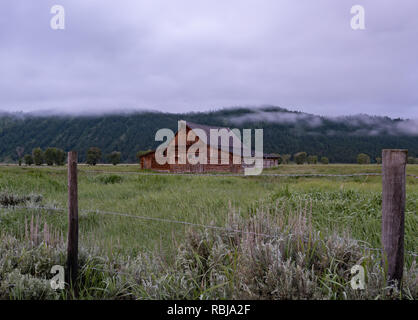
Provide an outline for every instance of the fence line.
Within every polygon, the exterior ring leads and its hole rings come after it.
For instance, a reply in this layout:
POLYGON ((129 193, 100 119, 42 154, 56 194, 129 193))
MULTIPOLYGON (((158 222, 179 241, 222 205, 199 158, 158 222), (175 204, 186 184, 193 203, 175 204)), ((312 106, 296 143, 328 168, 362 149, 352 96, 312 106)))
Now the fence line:
MULTIPOLYGON (((211 225, 207 225, 177 220, 145 216, 134 215, 126 213, 108 211, 94 210, 89 210, 83 209, 79 212, 86 213, 94 213, 98 214, 116 216, 134 218, 146 220, 186 225, 204 228, 209 229, 213 229, 222 231, 238 233, 268 237, 276 238, 275 236, 267 234, 248 231, 217 226, 211 225)), ((10 209, 36 210, 36 209, 43 210, 49 210, 61 212, 65 212, 68 210, 63 208, 35 206, 0 206, 0 208, 12 210, 10 209)), ((284 240, 283 238, 278 240, 284 240)))
MULTIPOLYGON (((238 233, 258 236, 274 238, 279 241, 284 241, 288 238, 291 238, 295 234, 288 234, 283 238, 277 238, 277 236, 272 235, 268 234, 229 228, 211 225, 207 225, 201 224, 178 220, 162 218, 143 216, 135 215, 127 213, 115 212, 111 211, 91 210, 83 209, 79 212, 86 213, 93 213, 111 216, 115 216, 132 218, 169 223, 179 224, 197 227, 222 231, 234 233, 238 233)), ((35 206, 0 206, 0 208, 5 209, 11 210, 15 209, 32 210, 47 210, 61 212, 65 212, 68 210, 64 208, 51 207, 35 206)), ((355 242, 363 249, 381 252, 382 249, 365 246, 360 244, 361 243, 369 244, 367 242, 362 240, 354 239, 355 242)), ((410 251, 404 251, 408 254, 415 257, 418 257, 418 253, 410 251)))
MULTIPOLYGON (((149 176, 187 176, 191 177, 196 176, 202 177, 206 176, 213 177, 255 177, 253 176, 247 176, 243 174, 219 173, 180 173, 172 172, 174 173, 162 172, 146 172, 124 171, 117 171, 95 170, 84 170, 82 169, 78 172, 93 173, 122 174, 127 174, 149 176)), ((368 176, 382 176, 382 173, 364 173, 342 174, 324 174, 316 173, 308 174, 310 173, 302 174, 290 174, 268 173, 263 173, 257 176, 286 177, 345 177, 368 176)), ((66 168, 47 167, 39 166, 35 166, 32 168, 51 169, 49 170, 65 171, 66 168)), ((411 174, 406 174, 406 176, 418 179, 418 176, 411 174)))
MULTIPOLYGON (((149 173, 137 172, 109 171, 87 170, 82 170, 79 172, 96 173, 121 174, 128 174, 150 176, 187 176, 191 177, 196 176, 207 176, 214 177, 212 176, 221 177, 255 177, 253 176, 247 176, 243 174, 233 174, 195 173, 149 173)), ((318 173, 310 174, 283 174, 267 173, 263 173, 257 176, 288 177, 346 177, 369 176, 382 176, 382 173, 365 173, 343 174, 322 174, 318 173)), ((418 179, 418 177, 412 174, 408 174, 405 176, 412 177, 418 179)))
MULTIPOLYGON (((243 174, 217 173, 167 173, 163 172, 159 173, 131 172, 104 171, 92 170, 81 170, 81 172, 94 173, 122 174, 128 174, 150 176, 187 176, 191 177, 196 176, 203 177, 207 176, 212 177, 255 177, 253 176, 247 176, 243 174)), ((287 177, 344 177, 367 176, 381 176, 381 173, 366 173, 344 174, 319 174, 321 173, 313 174, 290 174, 268 173, 263 173, 257 176, 287 177)))
MULTIPOLYGON (((122 174, 145 175, 155 176, 153 175, 171 176, 227 176, 248 177, 243 174, 219 173, 197 173, 155 172, 148 172, 126 171, 117 171, 95 170, 89 170, 79 169, 79 172, 96 173, 122 174)), ((295 177, 343 177, 366 176, 382 176, 382 173, 375 173, 364 173, 342 174, 322 174, 318 173, 308 174, 296 174, 262 173, 261 176, 295 177)), ((33 168, 50 170, 65 171, 66 167, 39 166, 38 166, 32 166, 26 168, 33 168)), ((412 177, 418 179, 418 176, 411 174, 406 174, 406 176, 412 177)), ((133 166, 138 164, 122 164, 120 165, 131 165, 133 166)), ((82 167, 87 167, 87 165, 83 164, 82 167)), ((4 164, 0 164, 0 166, 4 166, 4 164)))

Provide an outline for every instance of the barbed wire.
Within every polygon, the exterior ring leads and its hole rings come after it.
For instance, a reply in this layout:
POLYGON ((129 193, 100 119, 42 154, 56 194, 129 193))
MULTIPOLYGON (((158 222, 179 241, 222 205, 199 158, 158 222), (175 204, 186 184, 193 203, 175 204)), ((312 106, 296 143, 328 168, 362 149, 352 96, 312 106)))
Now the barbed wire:
MULTIPOLYGON (((93 213, 105 215, 119 216, 123 217, 136 218, 144 220, 156 221, 160 222, 180 224, 185 225, 204 228, 209 229, 221 230, 222 231, 238 233, 268 237, 272 237, 276 238, 276 236, 271 235, 263 233, 259 233, 255 232, 229 228, 211 225, 207 225, 183 221, 164 218, 152 217, 146 216, 134 215, 126 213, 107 211, 103 211, 94 209, 90 210, 83 209, 79 211, 82 213, 93 213)), ((36 206, 0 206, 0 208, 9 209, 14 209, 12 208, 21 209, 32 209, 49 210, 63 212, 67 210, 63 208, 50 207, 36 206)))
MULTIPOLYGON (((135 215, 127 213, 116 212, 110 211, 103 211, 95 209, 91 210, 83 209, 79 211, 82 213, 93 213, 105 215, 114 216, 134 218, 145 220, 155 221, 169 223, 179 224, 203 228, 207 229, 211 229, 233 233, 237 233, 258 236, 273 238, 277 241, 283 241, 296 235, 289 233, 284 237, 280 238, 277 236, 269 234, 243 230, 229 228, 218 226, 201 224, 178 220, 163 218, 145 216, 135 215)), ((48 210, 60 212, 64 212, 68 209, 54 207, 34 206, 0 206, 0 208, 6 209, 41 210, 48 210)), ((382 252, 380 248, 375 248, 359 244, 362 243, 369 244, 365 241, 361 240, 353 240, 363 249, 382 252)), ((404 252, 415 257, 418 257, 417 253, 410 251, 406 251, 404 252)))
MULTIPOLYGON (((89 173, 96 173, 119 174, 150 176, 185 176, 192 177, 196 176, 200 177, 204 176, 213 177, 253 177, 255 176, 249 175, 234 173, 202 173, 192 172, 188 173, 174 172, 147 172, 125 171, 117 171, 95 170, 89 170, 79 169, 78 172, 89 173)), ((382 176, 382 173, 363 173, 341 174, 323 174, 319 173, 293 174, 267 173, 263 173, 255 177, 264 176, 269 177, 346 177, 369 176, 382 176)), ((51 170, 64 171, 68 169, 64 168, 60 168, 37 166, 33 167, 47 170, 51 170)), ((411 174, 406 174, 407 177, 418 179, 418 176, 411 174)))
POLYGON ((79 172, 96 173, 119 174, 129 174, 143 176, 174 176, 197 177, 345 177, 368 176, 381 176, 381 173, 366 173, 344 174, 290 174, 268 173, 263 173, 259 175, 254 176, 252 175, 224 173, 178 173, 180 172, 167 173, 163 172, 159 173, 152 172, 150 173, 138 172, 108 171, 86 170, 82 170, 79 172))
MULTIPOLYGON (((93 173, 121 174, 135 175, 146 176, 177 176, 196 177, 194 176, 203 177, 254 177, 253 175, 249 175, 233 173, 196 173, 192 172, 188 173, 172 172, 150 172, 148 173, 144 172, 122 171, 116 171, 94 170, 80 170, 80 172, 93 173)), ((382 176, 382 173, 364 173, 342 174, 323 174, 319 173, 293 174, 266 173, 265 173, 254 176, 257 177, 261 176, 264 177, 348 177, 371 176, 382 176)), ((411 177, 418 179, 418 176, 410 174, 406 174, 406 176, 411 177)))

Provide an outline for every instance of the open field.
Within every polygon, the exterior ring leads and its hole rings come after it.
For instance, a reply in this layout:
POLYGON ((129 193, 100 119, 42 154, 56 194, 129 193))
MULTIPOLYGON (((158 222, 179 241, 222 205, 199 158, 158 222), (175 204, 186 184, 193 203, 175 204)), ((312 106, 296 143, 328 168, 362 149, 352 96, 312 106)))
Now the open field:
MULTIPOLYGON (((157 256, 167 265, 177 265, 178 253, 183 244, 189 243, 191 235, 205 239, 209 237, 203 227, 180 224, 175 221, 223 227, 235 224, 231 220, 271 219, 271 224, 283 227, 303 218, 309 225, 305 232, 319 235, 319 239, 333 236, 363 241, 365 247, 380 248, 381 199, 381 176, 333 177, 290 177, 258 176, 254 177, 174 175, 146 175, 134 165, 122 165, 114 166, 100 165, 93 167, 79 165, 80 248, 103 258, 103 268, 110 268, 108 261, 133 259, 139 255, 157 256), (95 210, 128 214, 143 217, 137 218, 99 213, 95 210), (147 218, 170 219, 172 222, 141 219, 147 218)), ((57 208, 67 208, 67 192, 66 168, 1 166, 0 171, 0 193, 17 196, 32 195, 23 205, 35 207, 31 209, 0 209, 0 231, 3 238, 8 237, 17 243, 24 244, 35 231, 31 225, 38 225, 38 233, 42 233, 46 223, 48 232, 59 247, 63 239, 56 235, 61 233, 64 240, 67 227, 67 212, 34 208, 38 206, 57 208), (43 200, 36 199, 39 194, 43 200)), ((267 169, 264 173, 295 174, 335 174, 380 173, 380 165, 285 165, 275 169, 267 169)), ((405 230, 405 249, 409 252, 418 252, 418 179, 408 176, 405 230)), ((412 268, 416 278, 416 256, 406 254, 406 268, 412 268)), ((406 173, 418 176, 418 165, 408 165, 406 173)), ((191 295, 181 295, 176 298, 191 298, 200 296, 196 292, 191 295)), ((157 298, 149 293, 143 295, 136 293, 143 298, 157 298)), ((201 294, 213 286, 205 287, 201 294)), ((328 298, 343 298, 336 295, 328 298)), ((174 298, 170 295, 164 298, 174 298)))

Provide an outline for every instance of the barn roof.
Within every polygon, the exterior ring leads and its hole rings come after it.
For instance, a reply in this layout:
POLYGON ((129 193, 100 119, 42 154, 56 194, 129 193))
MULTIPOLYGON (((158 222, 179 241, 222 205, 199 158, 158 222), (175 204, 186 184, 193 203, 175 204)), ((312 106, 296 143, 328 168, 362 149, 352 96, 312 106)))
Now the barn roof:
MULTIPOLYGON (((190 128, 191 130, 195 131, 196 135, 199 136, 199 131, 195 129, 202 130, 206 135, 208 145, 215 146, 224 151, 229 152, 233 154, 242 155, 244 150, 249 150, 242 142, 240 138, 236 135, 234 133, 230 128, 213 126, 198 124, 191 122, 186 121, 186 126, 190 128), (226 129, 230 136, 228 145, 222 145, 223 140, 219 138, 217 143, 211 143, 210 138, 210 130, 213 129, 218 130, 222 129, 226 129)), ((266 158, 275 159, 279 157, 273 154, 264 154, 262 158, 266 158)), ((156 151, 154 150, 144 154, 140 156, 140 158, 156 151)), ((251 150, 251 154, 253 157, 255 153, 254 150, 251 150)))
MULTIPOLYGON (((224 150, 228 151, 232 153, 235 153, 239 155, 243 154, 242 150, 246 149, 248 150, 246 146, 243 145, 242 141, 239 137, 234 134, 234 138, 231 138, 228 146, 220 146, 221 149, 224 150), (237 139, 235 141, 237 146, 235 150, 234 152, 234 150, 233 139, 237 139), (228 148, 230 149, 225 149, 228 148)), ((221 127, 204 125, 198 124, 191 122, 186 122, 186 125, 191 129, 200 129, 204 131, 205 132, 208 139, 208 144, 210 144, 210 130, 213 129, 218 130, 222 129, 226 129, 229 133, 233 133, 233 132, 230 128, 226 127, 221 127)), ((277 155, 264 153, 262 158, 273 159, 277 159, 278 157, 277 155)), ((255 152, 252 150, 250 155, 254 156, 255 152)), ((218 147, 222 142, 223 141, 218 141, 218 147)), ((213 144, 216 145, 216 143, 213 144)))
POLYGON ((140 155, 139 156, 138 158, 141 158, 150 154, 155 153, 155 150, 151 150, 147 152, 140 155))
POLYGON ((196 129, 199 129, 205 132, 208 145, 216 147, 224 151, 239 155, 243 154, 242 151, 247 148, 242 144, 241 140, 230 128, 224 127, 211 126, 198 124, 191 122, 186 122, 186 125, 191 129, 199 136, 198 132, 196 132, 196 129), (226 142, 219 138, 217 142, 216 141, 212 142, 211 140, 210 133, 211 128, 213 130, 219 130, 223 129, 227 131, 229 136, 229 140, 227 144, 221 144, 226 142))

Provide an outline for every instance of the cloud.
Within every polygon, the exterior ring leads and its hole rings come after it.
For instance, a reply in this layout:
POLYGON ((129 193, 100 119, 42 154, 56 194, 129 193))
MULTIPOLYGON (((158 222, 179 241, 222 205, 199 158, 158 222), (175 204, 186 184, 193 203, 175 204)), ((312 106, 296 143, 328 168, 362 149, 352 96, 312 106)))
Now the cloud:
POLYGON ((385 117, 386 118, 378 117, 373 117, 368 115, 360 114, 361 115, 340 117, 334 118, 330 118, 331 121, 333 121, 346 124, 356 128, 362 128, 358 129, 354 132, 354 135, 368 135, 372 136, 384 134, 395 135, 418 135, 418 119, 411 119, 403 120, 399 119, 395 120, 385 117))
POLYGON ((398 123, 395 125, 396 131, 400 133, 400 134, 413 135, 417 135, 418 137, 418 120, 409 120, 402 122, 398 123))
MULTIPOLYGON (((394 120, 387 117, 372 116, 361 114, 350 116, 324 117, 298 112, 291 112, 278 108, 271 108, 267 112, 264 108, 260 108, 239 116, 233 116, 228 119, 232 124, 238 125, 242 125, 253 122, 259 122, 279 124, 294 127, 301 133, 317 135, 321 133, 317 131, 308 131, 313 128, 325 128, 330 125, 343 125, 347 128, 343 133, 355 136, 401 135, 405 135, 418 136, 418 119, 410 119, 404 120, 398 119, 394 120)), ((327 129, 324 134, 330 136, 340 135, 339 130, 327 129)))
POLYGON ((259 110, 255 109, 252 113, 248 113, 237 117, 233 117, 229 119, 232 123, 239 125, 250 122, 261 122, 281 124, 299 125, 302 124, 308 127, 313 128, 318 127, 322 125, 322 119, 318 116, 310 115, 305 113, 301 113, 282 111, 267 111, 259 110))
POLYGON ((400 3, 395 0, 362 0, 366 10, 366 31, 354 31, 350 29, 352 0, 281 0, 241 0, 219 1, 160 0, 146 1, 126 0, 120 3, 108 0, 59 0, 66 10, 66 31, 54 31, 50 29, 50 9, 56 1, 1 0, 0 5, 0 109, 28 111, 42 109, 78 112, 144 108, 170 112, 199 111, 233 105, 278 105, 311 113, 332 116, 362 112, 397 117, 412 117, 418 114, 418 93, 415 87, 418 82, 418 45, 416 41, 418 26, 416 15, 418 4, 415 0, 405 0, 400 3))

